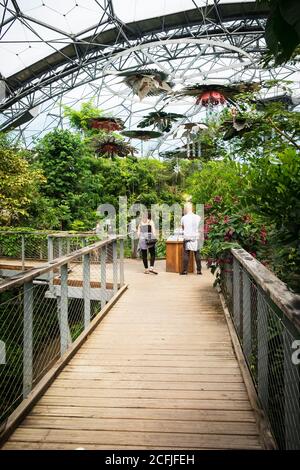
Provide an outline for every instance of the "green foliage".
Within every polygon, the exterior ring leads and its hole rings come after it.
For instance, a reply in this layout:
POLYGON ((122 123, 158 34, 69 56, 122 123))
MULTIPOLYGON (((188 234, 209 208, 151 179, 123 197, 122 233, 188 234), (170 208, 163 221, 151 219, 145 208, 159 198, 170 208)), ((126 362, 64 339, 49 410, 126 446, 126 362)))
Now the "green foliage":
MULTIPOLYGON (((46 135, 31 152, 15 148, 6 136, 0 136, 0 187, 2 202, 2 223, 11 225, 19 221, 40 229, 63 229, 84 231, 94 228, 97 222, 97 207, 102 203, 110 203, 118 208, 119 196, 127 196, 129 205, 140 202, 147 206, 154 204, 182 202, 184 193, 191 194, 194 202, 206 204, 206 242, 202 252, 208 259, 213 272, 218 273, 224 262, 228 248, 239 245, 251 252, 267 265, 293 288, 298 290, 300 277, 300 225, 299 189, 300 185, 299 150, 300 121, 299 113, 290 111, 282 102, 260 103, 253 92, 246 91, 237 96, 238 117, 234 116, 228 109, 208 120, 208 130, 202 130, 196 138, 201 144, 202 152, 201 159, 196 161, 174 158, 163 161, 133 157, 107 159, 99 154, 98 158, 91 149, 91 141, 96 138, 101 140, 102 132, 87 129, 88 118, 99 116, 100 112, 89 103, 84 104, 80 111, 66 110, 74 127, 83 131, 83 135, 63 130, 55 130, 46 135), (237 117, 247 123, 246 127, 228 142, 224 141, 224 126, 233 126, 237 117)), ((159 241, 157 252, 159 256, 165 255, 165 244, 159 241)), ((5 249, 13 256, 17 240, 5 249)), ((105 136, 112 136, 122 143, 122 137, 115 133, 110 133, 105 136)), ((271 82, 265 86, 274 87, 278 82, 271 82)))
POLYGON ((94 171, 96 171, 102 184, 101 202, 107 202, 117 206, 119 196, 127 196, 129 204, 136 203, 142 203, 147 205, 161 202, 172 203, 178 200, 172 189, 172 183, 168 169, 166 164, 157 160, 129 158, 124 159, 108 160, 104 158, 100 158, 93 162, 94 171))
POLYGON ((275 156, 271 156, 253 162, 251 169, 248 176, 248 190, 246 196, 246 200, 250 207, 258 214, 265 219, 267 223, 271 226, 269 255, 271 266, 280 278, 285 280, 294 289, 299 290, 300 282, 300 172, 300 155, 292 147, 275 156))
POLYGON ((62 130, 56 129, 41 139, 36 148, 38 155, 38 161, 42 168, 47 179, 47 183, 43 186, 43 193, 50 198, 65 200, 70 193, 76 193, 80 188, 80 181, 77 179, 84 169, 83 155, 84 151, 80 137, 67 130, 62 130))
POLYGON ((232 115, 230 110, 226 108, 218 115, 218 119, 214 119, 208 122, 209 130, 199 134, 197 140, 202 141, 201 161, 217 160, 221 159, 230 160, 241 160, 248 162, 279 152, 283 152, 290 147, 300 150, 299 136, 300 134, 300 113, 289 110, 283 102, 277 102, 263 103, 252 93, 245 93, 239 95, 237 123, 232 115), (242 121, 246 126, 235 129, 235 124, 241 125, 242 121))
POLYGON ((238 198, 242 192, 244 184, 244 177, 247 170, 247 165, 242 163, 229 160, 224 160, 222 161, 213 161, 204 163, 201 170, 193 173, 187 181, 187 192, 193 195, 193 199, 195 203, 201 203, 206 204, 212 202, 215 196, 221 197, 223 202, 223 208, 231 203, 234 198, 238 198))
POLYGON ((37 202, 39 207, 35 208, 42 226, 45 227, 49 222, 49 214, 52 221, 52 228, 67 229, 73 219, 80 219, 81 215, 86 221, 86 208, 83 206, 88 203, 89 196, 87 192, 88 189, 92 193, 94 180, 90 168, 90 162, 89 157, 85 156, 85 148, 79 135, 73 133, 67 130, 54 130, 41 139, 36 148, 38 159, 38 164, 47 179, 46 183, 41 187, 41 197, 37 202))
POLYGON ((0 148, 3 149, 7 150, 8 149, 13 149, 14 147, 8 134, 6 133, 0 133, 0 148))
POLYGON ((37 231, 31 227, 11 227, 2 226, 0 229, 0 255, 6 257, 10 257, 21 258, 22 242, 22 237, 24 238, 25 248, 25 253, 26 257, 37 257, 41 259, 47 259, 47 236, 50 231, 40 232, 42 231, 37 231), (10 232, 8 237, 4 232, 6 232, 10 232))
POLYGON ((265 245, 265 238, 263 224, 259 217, 250 212, 243 196, 247 190, 247 177, 249 170, 249 166, 243 163, 227 160, 223 161, 215 161, 204 164, 202 170, 194 174, 188 181, 188 192, 192 195, 194 203, 200 203, 205 204, 205 223, 204 227, 205 243, 201 254, 208 259, 208 265, 219 281, 221 271, 227 258, 226 252, 233 247, 241 246, 255 256, 260 255, 260 249, 265 245))
POLYGON ((76 110, 67 106, 64 106, 64 116, 69 119, 71 126, 77 130, 82 131, 86 133, 92 133, 95 132, 89 129, 89 121, 91 118, 100 117, 103 113, 103 111, 99 109, 94 106, 92 101, 82 103, 80 110, 76 110))
POLYGON ((262 1, 270 6, 270 13, 266 25, 265 34, 265 38, 269 51, 266 60, 268 63, 272 56, 275 60, 275 65, 279 65, 288 61, 297 53, 299 53, 300 35, 300 15, 299 0, 257 0, 261 3, 262 1))
POLYGON ((42 172, 38 170, 30 168, 29 164, 20 151, 8 146, 9 144, 5 137, 1 138, 0 149, 0 199, 1 203, 0 216, 0 223, 5 224, 15 224, 27 216, 30 203, 36 196, 39 186, 44 180, 42 172))
MULTIPOLYGON (((230 146, 225 147, 228 156, 221 161, 212 161, 202 165, 202 170, 195 173, 188 181, 188 192, 193 195, 195 202, 205 203, 214 208, 212 225, 209 211, 207 218, 209 227, 204 253, 212 259, 211 267, 214 271, 220 269, 222 256, 228 247, 228 242, 238 243, 247 250, 252 252, 292 288, 299 291, 300 281, 299 261, 300 251, 299 241, 300 235, 299 217, 300 213, 299 145, 300 125, 299 113, 287 110, 282 103, 267 104, 262 110, 257 111, 251 96, 244 99, 244 117, 255 124, 242 135, 232 140, 230 146), (221 201, 218 212, 215 206, 215 199, 221 201), (243 224, 244 216, 248 222, 243 224), (226 225, 229 230, 225 233, 226 225)), ((220 131, 224 122, 230 118, 229 111, 224 111, 220 117, 220 131)), ((216 136, 216 145, 220 145, 220 139, 216 136)))
POLYGON ((29 223, 40 229, 56 229, 89 230, 96 226, 97 220, 97 207, 102 203, 110 203, 118 208, 119 196, 127 196, 129 204, 139 202, 148 205, 161 202, 173 204, 173 202, 180 201, 180 194, 181 182, 173 180, 174 174, 172 168, 166 163, 151 159, 138 159, 134 157, 108 159, 91 154, 88 140, 67 130, 54 130, 41 139, 36 146, 32 167, 42 170, 46 180, 41 187, 39 194, 31 201, 29 223))

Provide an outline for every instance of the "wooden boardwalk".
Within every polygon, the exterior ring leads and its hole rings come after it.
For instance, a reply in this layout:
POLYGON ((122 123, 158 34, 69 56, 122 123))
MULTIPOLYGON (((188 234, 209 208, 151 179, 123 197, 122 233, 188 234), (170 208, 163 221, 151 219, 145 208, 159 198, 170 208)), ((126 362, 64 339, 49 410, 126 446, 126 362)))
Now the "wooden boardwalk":
POLYGON ((238 363, 232 347, 231 339, 218 294, 212 286, 213 278, 206 269, 203 276, 190 275, 184 276, 164 272, 164 262, 158 262, 159 275, 143 275, 140 260, 126 263, 126 281, 130 285, 127 290, 69 363, 6 443, 3 449, 173 449, 257 449, 261 447, 254 415, 238 363))

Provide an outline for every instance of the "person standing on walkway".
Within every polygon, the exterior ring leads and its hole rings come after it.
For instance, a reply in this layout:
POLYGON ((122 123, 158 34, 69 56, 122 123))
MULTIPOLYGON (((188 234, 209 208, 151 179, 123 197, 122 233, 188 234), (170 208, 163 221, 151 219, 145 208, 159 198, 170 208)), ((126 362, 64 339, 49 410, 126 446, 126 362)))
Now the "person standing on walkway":
POLYGON ((181 220, 181 224, 183 232, 183 269, 180 274, 184 275, 188 275, 188 268, 190 252, 192 252, 195 258, 197 267, 197 274, 202 274, 201 263, 200 250, 200 229, 201 217, 193 212, 193 204, 189 202, 184 205, 184 215, 181 220))
POLYGON ((159 274, 154 270, 155 256, 156 232, 154 224, 151 219, 151 215, 150 210, 142 215, 142 218, 139 224, 137 233, 139 241, 139 248, 141 251, 142 258, 145 270, 144 273, 147 274, 151 273, 154 274, 159 274), (148 267, 148 250, 150 255, 150 270, 148 267))

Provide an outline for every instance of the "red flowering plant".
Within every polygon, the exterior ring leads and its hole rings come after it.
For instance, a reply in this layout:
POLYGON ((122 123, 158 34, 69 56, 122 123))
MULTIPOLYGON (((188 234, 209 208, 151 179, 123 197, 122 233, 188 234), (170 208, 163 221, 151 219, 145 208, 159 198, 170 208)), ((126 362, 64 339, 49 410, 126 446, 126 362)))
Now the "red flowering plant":
POLYGON ((232 198, 231 204, 228 204, 228 197, 225 203, 222 196, 214 196, 204 207, 205 211, 204 232, 205 243, 201 255, 207 258, 207 265, 210 269, 212 273, 216 275, 216 279, 215 284, 220 283, 221 273, 224 269, 231 271, 232 258, 230 252, 230 248, 243 248, 255 257, 262 252, 260 251, 267 242, 268 234, 265 226, 261 224, 257 217, 247 212, 246 208, 242 207, 237 198, 232 198))

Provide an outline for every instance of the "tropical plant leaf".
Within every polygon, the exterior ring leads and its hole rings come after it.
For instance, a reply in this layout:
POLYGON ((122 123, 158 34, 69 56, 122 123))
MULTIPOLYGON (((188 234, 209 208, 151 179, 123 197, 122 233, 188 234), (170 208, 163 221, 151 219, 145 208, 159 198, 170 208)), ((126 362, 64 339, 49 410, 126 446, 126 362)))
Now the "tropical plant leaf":
POLYGON ((265 38, 269 51, 265 59, 266 65, 270 58, 270 54, 275 58, 275 65, 278 65, 288 61, 294 54, 300 42, 300 15, 299 0, 272 0, 271 5, 271 11, 266 24, 265 33, 265 38))
POLYGON ((280 13, 285 21, 290 25, 294 27, 296 27, 300 22, 300 15, 299 0, 279 0, 278 5, 280 13))

